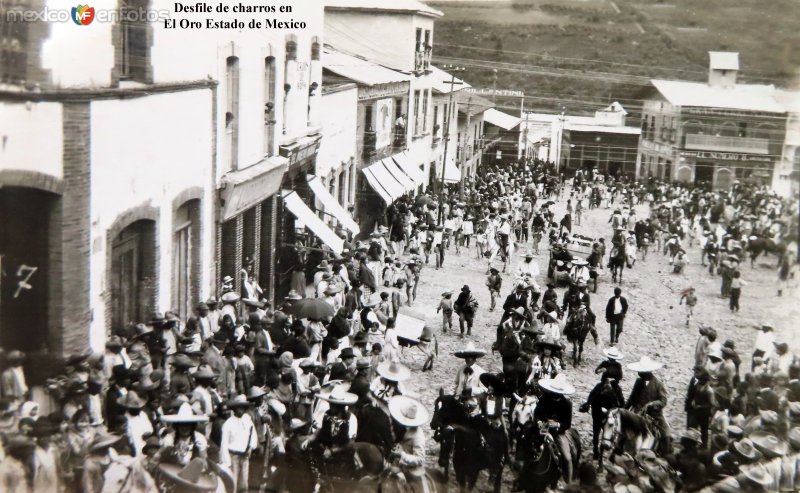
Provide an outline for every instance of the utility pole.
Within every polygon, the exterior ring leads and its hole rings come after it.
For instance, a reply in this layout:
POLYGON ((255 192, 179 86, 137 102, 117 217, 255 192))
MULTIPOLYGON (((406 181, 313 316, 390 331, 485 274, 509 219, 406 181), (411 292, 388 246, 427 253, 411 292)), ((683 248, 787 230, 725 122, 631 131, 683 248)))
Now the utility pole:
POLYGON ((493 69, 493 84, 492 99, 492 103, 495 104, 496 102, 496 94, 497 76, 498 72, 497 69, 493 69))
POLYGON ((453 89, 455 84, 463 84, 463 82, 455 82, 455 72, 462 72, 466 70, 464 67, 458 67, 450 65, 446 65, 442 67, 444 71, 449 71, 451 75, 451 81, 442 81, 450 84, 450 88, 447 111, 445 117, 444 140, 445 138, 442 162, 441 189, 441 194, 439 202, 438 218, 437 225, 443 225, 443 211, 445 184, 446 162, 449 139, 451 114, 453 113, 453 89))
MULTIPOLYGON (((468 99, 466 125, 464 143, 465 148, 462 154, 462 163, 466 154, 467 144, 469 142, 471 118, 471 104, 472 96, 470 95, 468 99)), ((465 179, 464 166, 462 165, 461 168, 462 174, 461 179, 459 183, 459 198, 463 201, 464 195, 464 183, 465 179)), ((473 145, 469 146, 470 152, 474 146, 474 142, 473 145)), ((472 157, 472 153, 470 153, 470 160, 472 157)))

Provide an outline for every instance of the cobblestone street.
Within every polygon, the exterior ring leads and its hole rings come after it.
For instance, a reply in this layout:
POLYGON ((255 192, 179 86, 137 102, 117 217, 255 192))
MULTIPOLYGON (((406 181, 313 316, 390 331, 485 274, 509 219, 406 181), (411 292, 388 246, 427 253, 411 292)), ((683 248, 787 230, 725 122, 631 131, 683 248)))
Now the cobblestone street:
MULTIPOLYGON (((618 348, 625 354, 624 364, 636 361, 646 354, 665 365, 657 375, 668 388, 670 401, 665 413, 674 437, 684 430, 686 418, 683 403, 693 364, 694 349, 700 323, 717 328, 720 342, 732 338, 742 359, 742 375, 748 370, 756 331, 754 325, 768 321, 775 324, 777 339, 788 342, 790 347, 797 349, 800 338, 791 323, 800 315, 795 279, 791 291, 778 298, 776 289, 777 279, 774 257, 760 258, 753 270, 746 261, 742 265, 743 277, 748 284, 743 290, 741 311, 734 314, 728 308, 728 300, 720 297, 720 277, 710 275, 700 262, 700 250, 696 244, 687 250, 690 262, 681 275, 672 274, 669 259, 651 246, 646 261, 638 260, 632 269, 626 269, 621 287, 630 307, 618 348), (685 308, 679 305, 680 291, 689 286, 696 287, 698 300, 691 326, 685 327, 685 308)), ((414 371, 415 376, 407 385, 431 410, 440 388, 452 394, 457 370, 462 361, 452 354, 470 340, 489 354, 477 363, 489 372, 501 371, 500 355, 489 352, 502 311, 489 312, 490 298, 485 283, 487 262, 479 259, 474 246, 458 255, 451 244, 442 270, 436 270, 432 261, 424 268, 414 309, 425 315, 428 323, 436 327, 439 355, 432 372, 420 373, 423 357, 416 349, 405 349, 404 360, 414 371), (463 340, 458 335, 456 314, 453 333, 441 334, 441 316, 435 313, 442 291, 453 290, 457 294, 463 284, 469 285, 480 304, 471 338, 463 340)), ((605 305, 615 286, 607 269, 601 274, 597 293, 592 295, 592 307, 597 315, 600 344, 596 347, 588 337, 583 362, 575 369, 567 359, 566 375, 577 391, 572 397, 574 415, 573 425, 580 433, 585 457, 591 457, 591 420, 589 414, 578 413, 578 408, 599 378, 593 372, 602 359, 602 350, 609 342, 608 325, 604 320, 605 305)), ((613 209, 599 208, 585 211, 581 225, 575 227, 573 232, 592 237, 603 237, 610 243, 610 227, 607 223, 613 209)), ((536 280, 544 290, 549 251, 543 239, 537 259, 542 275, 536 280)), ((513 273, 503 274, 503 291, 498 301, 499 306, 513 285, 513 273)), ((621 385, 627 398, 635 379, 635 374, 627 370, 621 385)), ((439 448, 429 432, 429 458, 431 466, 435 465, 439 448)), ((555 205, 556 220, 563 216, 566 198, 555 205)), ((649 206, 637 205, 636 212, 638 218, 649 216, 649 206)), ((521 245, 508 269, 513 271, 519 261, 519 252, 531 245, 521 245)), ((477 488, 489 491, 484 471, 477 488)), ((559 304, 567 287, 563 283, 558 286, 559 304)), ((501 264, 495 260, 494 266, 500 268, 501 264)))

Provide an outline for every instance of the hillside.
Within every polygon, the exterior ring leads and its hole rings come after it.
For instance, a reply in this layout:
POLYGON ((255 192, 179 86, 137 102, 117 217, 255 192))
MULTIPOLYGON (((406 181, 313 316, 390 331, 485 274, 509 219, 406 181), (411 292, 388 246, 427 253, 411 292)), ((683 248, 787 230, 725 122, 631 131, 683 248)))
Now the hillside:
POLYGON ((522 89, 526 94, 525 107, 542 111, 560 111, 562 107, 572 114, 591 111, 617 98, 634 113, 641 104, 636 99, 649 78, 705 80, 707 72, 707 51, 712 50, 740 51, 740 80, 788 86, 800 67, 800 2, 796 0, 661 0, 508 0, 448 1, 428 2, 445 13, 436 23, 434 58, 437 64, 450 63, 466 67, 465 79, 476 87, 493 87, 493 69, 497 69, 497 89, 522 89))

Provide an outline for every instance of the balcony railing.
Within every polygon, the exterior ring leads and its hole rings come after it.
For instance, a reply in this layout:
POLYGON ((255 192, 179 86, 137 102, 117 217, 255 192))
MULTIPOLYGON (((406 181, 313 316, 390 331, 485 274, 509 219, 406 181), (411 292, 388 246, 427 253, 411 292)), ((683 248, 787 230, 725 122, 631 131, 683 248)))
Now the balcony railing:
POLYGON ((702 150, 726 152, 734 152, 756 154, 767 154, 769 151, 769 140, 761 138, 733 137, 727 136, 717 136, 698 134, 687 134, 685 138, 685 149, 690 150, 702 150))
POLYGON ((392 134, 392 138, 388 145, 378 148, 377 145, 377 132, 365 131, 362 149, 362 154, 365 161, 370 162, 381 159, 404 149, 406 144, 405 139, 405 131, 395 130, 392 134))
POLYGON ((418 49, 415 53, 415 72, 425 72, 431 69, 430 68, 432 54, 432 50, 420 50, 418 49))

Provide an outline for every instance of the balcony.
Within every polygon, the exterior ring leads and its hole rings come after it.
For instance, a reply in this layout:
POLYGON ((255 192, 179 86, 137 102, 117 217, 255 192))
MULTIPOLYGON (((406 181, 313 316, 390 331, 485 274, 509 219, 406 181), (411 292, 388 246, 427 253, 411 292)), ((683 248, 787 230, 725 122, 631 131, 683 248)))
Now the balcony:
POLYGON ((432 56, 432 51, 429 49, 417 49, 415 52, 415 67, 414 71, 418 74, 425 73, 430 71, 431 60, 432 56))
POLYGON ((387 143, 383 143, 379 148, 378 133, 370 131, 365 131, 363 139, 362 154, 364 162, 373 162, 382 159, 405 149, 405 131, 399 129, 391 133, 391 140, 387 143))
POLYGON ((700 150, 726 152, 733 152, 753 154, 769 154, 769 140, 770 139, 705 135, 701 134, 687 134, 685 137, 685 149, 690 150, 700 150))

